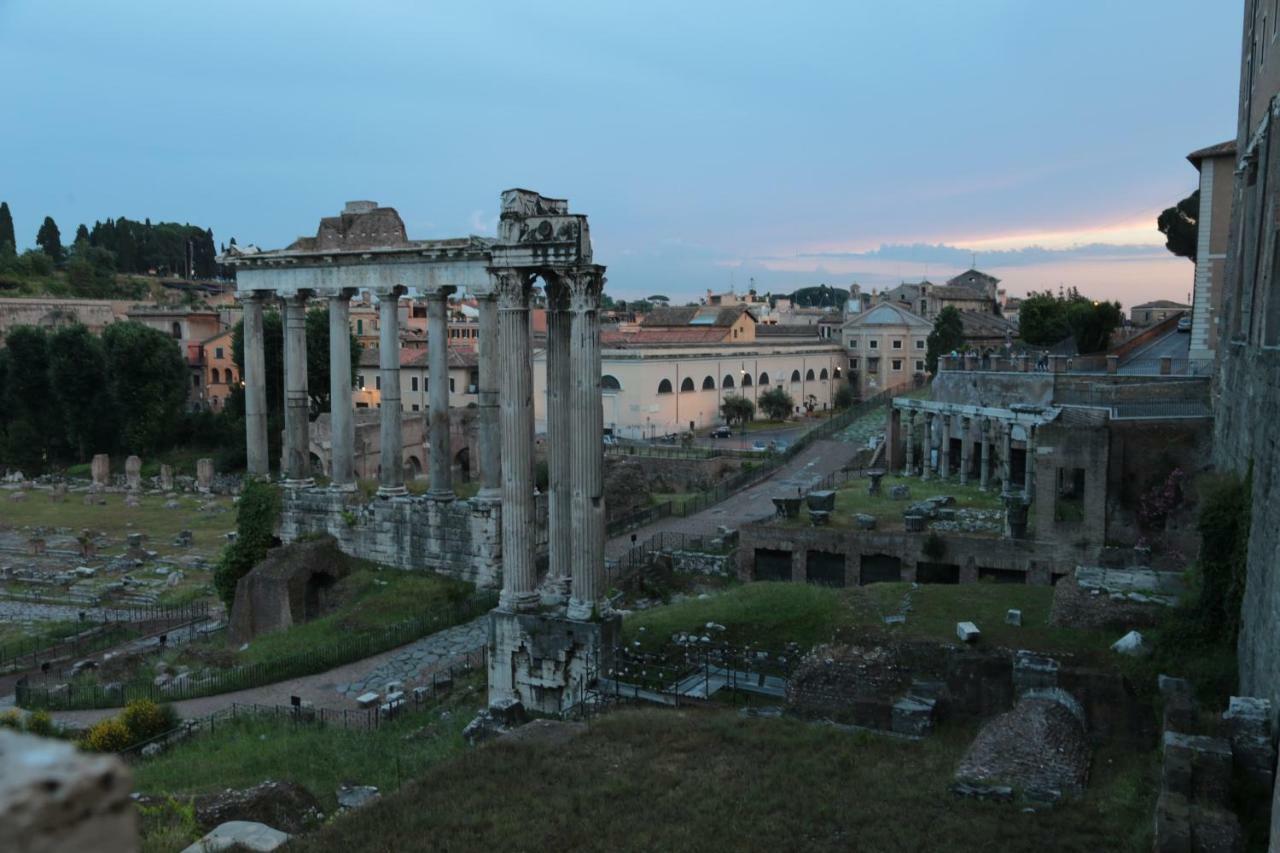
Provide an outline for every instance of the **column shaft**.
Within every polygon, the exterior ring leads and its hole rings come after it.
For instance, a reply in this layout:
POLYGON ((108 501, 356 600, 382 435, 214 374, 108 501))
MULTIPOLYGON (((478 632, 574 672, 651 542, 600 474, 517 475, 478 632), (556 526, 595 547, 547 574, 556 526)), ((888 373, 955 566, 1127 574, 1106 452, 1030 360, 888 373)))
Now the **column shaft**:
POLYGON ((924 424, 922 444, 922 470, 921 475, 922 479, 928 481, 931 477, 932 455, 932 439, 934 416, 933 412, 926 412, 924 416, 924 424))
POLYGON ((941 440, 939 460, 939 477, 946 480, 950 475, 950 443, 951 439, 950 428, 950 414, 941 414, 941 440))
POLYGON ((533 421, 531 356, 527 280, 524 274, 515 270, 495 270, 493 276, 499 300, 498 315, 501 372, 500 393, 502 489, 502 530, 503 584, 498 607, 508 611, 535 609, 539 602, 536 586, 533 454, 533 421))
POLYGON ((603 420, 600 385, 601 367, 599 308, 604 276, 598 271, 583 269, 569 278, 571 293, 571 333, 572 384, 570 412, 570 432, 573 457, 573 528, 572 590, 567 615, 573 619, 586 619, 600 614, 603 608, 605 588, 604 563, 603 420))
POLYGON ((1032 491, 1034 475, 1035 458, 1034 437, 1034 428, 1029 425, 1026 428, 1026 443, 1024 471, 1024 490, 1025 500, 1029 503, 1032 498, 1032 491))
POLYGON ((448 356, 447 298, 454 288, 442 288, 427 293, 429 412, 429 497, 439 500, 451 500, 454 496, 451 473, 452 456, 450 436, 448 356))
POLYGON ((304 487, 312 484, 310 477, 309 422, 309 400, 307 375, 306 310, 307 296, 302 294, 284 297, 284 339, 285 439, 284 454, 286 483, 294 487, 304 487))
POLYGON ((971 457, 972 443, 970 439, 971 423, 970 418, 962 417, 960 421, 961 456, 960 479, 960 485, 967 485, 971 466, 971 457))
POLYGON ((980 489, 985 491, 989 488, 990 470, 990 421, 985 419, 980 423, 981 437, 980 468, 980 489))
POLYGON ((903 476, 909 476, 914 470, 914 459, 915 431, 916 411, 910 410, 907 415, 906 430, 905 466, 903 472, 903 476))
POLYGON ((398 314, 399 288, 379 292, 380 346, 380 460, 381 470, 378 494, 387 497, 407 494, 403 482, 403 466, 402 413, 399 360, 400 347, 398 314))
POLYGON ((263 300, 258 293, 250 292, 243 297, 243 365, 242 378, 244 382, 246 430, 247 470, 250 477, 268 477, 270 472, 267 420, 265 359, 264 353, 263 300))
POLYGON ((344 292, 329 297, 329 348, 330 402, 331 484, 336 488, 344 490, 355 489, 354 464, 354 422, 350 362, 349 293, 344 292))
POLYGON ((572 576, 573 518, 573 485, 571 481, 573 442, 570 424, 570 408, 572 404, 570 355, 571 319, 568 307, 568 292, 562 283, 548 285, 546 381, 546 418, 549 479, 549 565, 543 598, 548 603, 562 603, 568 600, 572 576))
POLYGON ((1002 492, 1007 493, 1011 492, 1011 478, 1012 474, 1011 455, 1011 424, 1007 422, 1001 422, 1000 426, 1002 441, 1002 492))
POLYGON ((500 500, 502 484, 498 404, 498 359, 499 349, 497 304, 494 294, 479 295, 477 299, 479 315, 478 368, 478 399, 479 417, 478 442, 481 485, 477 497, 488 500, 500 500))

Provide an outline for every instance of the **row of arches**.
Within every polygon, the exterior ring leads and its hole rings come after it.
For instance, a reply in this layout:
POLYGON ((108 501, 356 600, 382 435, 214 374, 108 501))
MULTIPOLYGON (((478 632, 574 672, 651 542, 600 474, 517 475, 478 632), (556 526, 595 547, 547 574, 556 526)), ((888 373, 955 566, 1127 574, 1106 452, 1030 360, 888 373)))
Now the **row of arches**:
MULTIPOLYGON (((745 388, 753 386, 753 379, 750 373, 744 373, 739 380, 735 380, 733 374, 725 374, 720 387, 725 390, 732 390, 739 386, 745 388)), ((822 368, 816 375, 813 369, 806 370, 805 381, 827 381, 830 377, 827 368, 822 368)), ((622 390, 617 378, 606 374, 602 379, 603 390, 622 390)), ((685 377, 680 387, 681 393, 697 391, 697 387, 692 377, 685 377)), ((673 394, 673 383, 665 378, 660 381, 657 394, 673 394)), ((714 378, 708 374, 702 382, 701 391, 715 391, 717 386, 714 378)), ((769 386, 770 378, 768 372, 762 372, 757 379, 760 386, 769 386)), ((802 382, 800 370, 793 370, 790 377, 792 383, 802 382)), ((839 373, 838 367, 835 373, 838 379, 839 373)))
POLYGON ((210 384, 220 384, 224 382, 230 385, 236 382, 234 371, 230 368, 225 369, 225 371, 221 371, 217 368, 212 368, 210 372, 210 384))

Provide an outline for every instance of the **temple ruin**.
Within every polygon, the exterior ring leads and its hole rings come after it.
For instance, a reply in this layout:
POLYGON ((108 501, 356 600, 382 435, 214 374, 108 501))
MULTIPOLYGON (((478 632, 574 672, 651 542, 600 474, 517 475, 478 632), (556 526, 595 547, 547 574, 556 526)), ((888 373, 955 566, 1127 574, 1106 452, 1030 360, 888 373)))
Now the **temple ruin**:
POLYGON ((269 300, 280 301, 284 324, 285 416, 281 537, 288 542, 313 531, 331 533, 346 552, 407 569, 437 569, 485 587, 501 586, 499 606, 492 614, 489 651, 491 701, 521 701, 531 709, 556 713, 576 701, 581 679, 597 654, 612 648, 620 620, 607 614, 604 597, 604 515, 599 311, 605 268, 593 263, 587 218, 570 212, 567 202, 514 188, 502 193, 498 238, 409 240, 397 211, 371 202, 350 202, 339 216, 323 218, 315 237, 301 238, 282 250, 236 247, 221 260, 236 267, 238 291, 244 306, 244 379, 249 476, 269 476, 262 311, 269 300), (430 382, 428 451, 429 491, 419 498, 408 494, 403 481, 397 300, 412 288, 428 302, 428 371, 433 378, 447 375, 447 296, 462 288, 479 301, 479 493, 471 500, 458 500, 451 485, 451 447, 447 382, 430 382), (327 298, 330 315, 330 365, 349 364, 349 300, 363 289, 379 298, 382 387, 379 489, 372 502, 359 498, 354 470, 352 391, 346 369, 331 369, 330 486, 317 487, 310 470, 305 313, 311 299, 327 298), (548 302, 549 569, 540 583, 536 566, 534 427, 530 298, 540 279, 548 302))

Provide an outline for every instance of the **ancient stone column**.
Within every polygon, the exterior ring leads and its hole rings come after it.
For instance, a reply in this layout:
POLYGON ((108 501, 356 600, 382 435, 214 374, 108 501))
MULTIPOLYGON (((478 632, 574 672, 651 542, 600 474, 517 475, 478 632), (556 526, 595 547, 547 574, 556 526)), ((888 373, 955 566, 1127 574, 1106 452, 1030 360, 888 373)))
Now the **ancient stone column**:
POLYGON ((309 401, 307 375, 306 312, 307 292, 282 297, 284 328, 284 373, 285 403, 284 456, 286 485, 295 488, 308 487, 314 484, 310 476, 309 424, 309 401))
POLYGON ((1024 490, 1025 498, 1028 503, 1032 500, 1032 492, 1035 462, 1034 433, 1034 428, 1029 424, 1026 428, 1027 433, 1024 472, 1024 490))
POLYGON ((246 429, 247 471, 251 477, 267 477, 270 471, 267 428, 266 383, 264 353, 263 300, 259 292, 249 291, 242 295, 243 315, 243 367, 242 376, 245 392, 244 398, 246 429))
POLYGON ((960 423, 961 453, 960 484, 967 485, 971 466, 971 453, 972 443, 970 439, 971 421, 969 417, 961 416, 960 423))
POLYGON ((529 277, 516 269, 492 269, 491 273, 498 302, 500 385, 500 420, 502 483, 502 534, 503 584, 498 607, 509 612, 535 609, 540 603, 536 590, 534 487, 533 464, 533 415, 530 331, 528 297, 529 277))
POLYGON ((885 435, 885 468, 891 471, 898 463, 902 441, 901 430, 901 414, 898 408, 891 403, 888 408, 885 435))
POLYGON ((950 442, 951 438, 950 429, 950 415, 945 413, 941 415, 941 438, 939 460, 939 477, 944 480, 949 478, 950 474, 950 442))
POLYGON ((398 301, 402 290, 399 286, 377 292, 379 303, 380 333, 379 337, 380 351, 380 459, 381 471, 378 495, 384 497, 400 496, 408 493, 403 483, 403 466, 402 413, 399 360, 400 347, 398 313, 398 301))
POLYGON ((1005 421, 1000 424, 1002 443, 1002 493, 1010 493, 1012 468, 1011 461, 1011 440, 1012 426, 1010 422, 1005 421))
POLYGON ((495 501, 500 500, 502 487, 498 403, 498 357, 499 351, 497 302, 494 294, 477 295, 479 319, 478 366, 478 444, 481 484, 477 498, 495 501))
POLYGON ((924 425, 922 443, 922 470, 921 474, 922 480, 927 480, 931 479, 932 454, 932 435, 934 419, 934 412, 926 412, 924 416, 924 425))
POLYGON ((573 513, 573 484, 571 480, 573 445, 570 422, 570 408, 572 404, 570 355, 571 323, 568 286, 563 280, 547 283, 547 322, 546 381, 547 443, 549 478, 549 538, 548 573, 544 583, 542 599, 547 603, 566 603, 570 597, 572 575, 572 545, 576 528, 573 513))
POLYGON ((329 297, 329 350, 331 439, 331 483, 333 488, 348 491, 356 489, 354 470, 354 420, 352 394, 349 313, 350 291, 346 290, 329 297))
POLYGON ((428 326, 429 438, 429 470, 430 484, 428 497, 437 500, 452 500, 454 496, 451 477, 452 458, 450 436, 449 403, 447 301, 454 288, 442 287, 426 293, 428 326))
POLYGON ((903 476, 910 476, 914 471, 914 462, 915 430, 916 414, 915 410, 909 410, 907 414, 906 431, 905 465, 903 471, 903 476))
POLYGON ((980 490, 985 491, 989 488, 990 450, 990 434, 991 424, 990 419, 984 417, 980 423, 981 442, 980 465, 980 490))
POLYGON ((603 418, 600 386, 601 368, 599 308, 604 279, 601 267, 581 269, 566 277, 570 292, 571 331, 570 350, 572 381, 570 412, 570 439, 573 456, 573 530, 572 589, 567 614, 571 619, 588 619, 601 613, 605 589, 604 563, 603 418))

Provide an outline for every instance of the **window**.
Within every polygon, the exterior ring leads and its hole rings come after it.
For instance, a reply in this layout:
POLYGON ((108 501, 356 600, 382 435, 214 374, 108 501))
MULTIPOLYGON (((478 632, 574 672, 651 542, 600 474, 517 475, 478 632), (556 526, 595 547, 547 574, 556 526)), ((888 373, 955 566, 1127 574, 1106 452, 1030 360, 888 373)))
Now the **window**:
POLYGON ((174 339, 182 339, 182 332, 181 323, 174 321, 171 327, 171 334, 174 339))
POLYGON ((419 389, 419 378, 415 376, 411 378, 411 391, 417 392, 419 389))
POLYGON ((696 390, 695 382, 689 377, 685 377, 681 384, 681 392, 683 393, 692 392, 696 390))
POLYGON ((903 343, 901 339, 896 339, 892 341, 892 349, 897 350, 902 350, 902 343, 903 343))
POLYGON ((224 352, 222 347, 215 347, 215 359, 224 359, 224 352))
POLYGON ((902 367, 902 360, 898 359, 893 359, 891 363, 891 369, 894 371, 901 371, 902 367))
POLYGON ((621 387, 619 382, 616 377, 607 374, 602 376, 601 383, 601 387, 603 391, 620 391, 621 387))
MULTIPOLYGON (((852 370, 858 370, 858 358, 851 358, 849 361, 849 368, 852 370)), ((812 371, 810 371, 810 378, 812 378, 812 371)))
POLYGON ((357 319, 356 323, 357 335, 363 335, 364 330, 363 325, 363 319, 357 319))
POLYGON ((822 381, 827 381, 829 377, 828 370, 824 368, 820 370, 819 379, 822 381))
POLYGON ((793 370, 791 376, 790 381, 793 383, 797 383, 801 381, 801 376, 799 370, 793 370))
POLYGON ((734 379, 732 375, 726 374, 723 380, 722 385, 722 389, 730 389, 730 390, 735 388, 735 383, 734 379))
POLYGON ((366 380, 364 375, 365 374, 361 373, 357 375, 357 385, 358 389, 363 390, 365 389, 366 385, 365 386, 366 380))
POLYGON ((850 338, 848 342, 848 348, 853 349, 858 348, 858 339, 854 338, 850 338))
POLYGON ((451 393, 455 391, 455 379, 451 377, 449 380, 449 390, 451 393))
POLYGON ((415 403, 411 405, 412 411, 416 412, 420 410, 419 404, 415 403))
POLYGON ((670 394, 673 390, 671 382, 667 379, 662 379, 657 390, 657 394, 670 394))
POLYGON ((715 390, 716 388, 715 379, 709 375, 704 378, 702 385, 702 390, 715 390))
POLYGON ((925 362, 922 360, 915 360, 915 371, 919 372, 923 372, 925 368, 925 362))
POLYGON ((742 387, 751 387, 753 383, 751 375, 748 373, 744 373, 742 377, 741 383, 742 387))
MULTIPOLYGON (((813 369, 808 369, 805 376, 806 381, 815 381, 815 373, 813 369)), ((856 358, 851 359, 851 363, 856 364, 857 360, 856 358)))
POLYGON ((917 339, 914 343, 915 349, 920 350, 925 349, 925 343, 926 343, 924 339, 917 339))
POLYGON ((220 380, 219 379, 219 370, 215 368, 210 371, 210 384, 218 384, 220 380))
POLYGON ((764 386, 769 385, 769 377, 767 372, 762 372, 759 377, 759 385, 764 386))
POLYGON ((375 386, 376 390, 381 390, 381 374, 375 376, 375 386))
POLYGON ((874 339, 869 341, 868 345, 870 349, 878 349, 878 341, 874 339))

